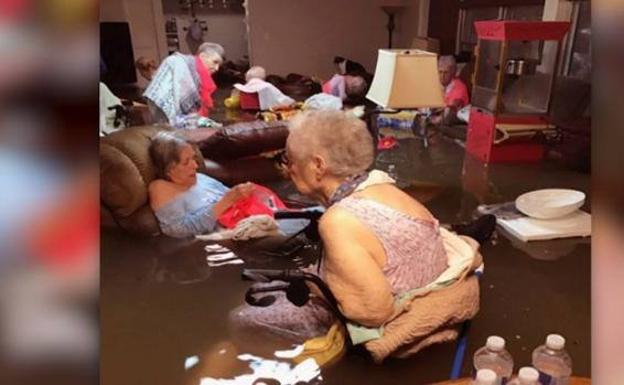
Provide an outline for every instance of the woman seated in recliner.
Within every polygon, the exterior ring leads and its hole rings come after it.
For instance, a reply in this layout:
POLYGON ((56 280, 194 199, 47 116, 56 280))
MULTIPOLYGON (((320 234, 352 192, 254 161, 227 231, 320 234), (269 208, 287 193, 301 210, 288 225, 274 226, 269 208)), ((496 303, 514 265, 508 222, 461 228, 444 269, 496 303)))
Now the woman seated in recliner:
POLYGON ((186 237, 213 231, 216 226, 218 217, 229 207, 238 200, 251 194, 254 188, 251 183, 240 184, 230 189, 218 181, 203 174, 197 173, 198 165, 194 150, 190 144, 183 139, 170 132, 160 132, 152 139, 149 151, 153 162, 157 171, 158 179, 151 182, 148 188, 150 205, 158 220, 163 233, 173 237, 186 237))

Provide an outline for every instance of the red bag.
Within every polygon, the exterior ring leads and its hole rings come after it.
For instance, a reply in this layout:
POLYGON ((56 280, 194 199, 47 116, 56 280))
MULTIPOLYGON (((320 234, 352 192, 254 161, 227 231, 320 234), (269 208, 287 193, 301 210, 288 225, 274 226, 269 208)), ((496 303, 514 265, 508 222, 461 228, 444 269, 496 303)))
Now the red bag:
POLYGON ((218 222, 223 226, 230 229, 235 227, 239 221, 253 215, 261 215, 261 214, 273 216, 274 211, 279 210, 287 209, 287 207, 275 193, 269 189, 260 185, 254 184, 254 191, 249 197, 238 200, 223 213, 218 218, 218 222))

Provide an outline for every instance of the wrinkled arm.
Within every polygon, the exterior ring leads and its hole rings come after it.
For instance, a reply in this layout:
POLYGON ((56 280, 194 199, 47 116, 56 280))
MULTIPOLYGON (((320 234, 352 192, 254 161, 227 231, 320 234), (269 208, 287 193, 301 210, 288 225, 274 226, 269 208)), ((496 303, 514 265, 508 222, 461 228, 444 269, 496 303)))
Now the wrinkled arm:
POLYGON ((333 210, 323 217, 319 225, 319 230, 326 252, 325 266, 324 270, 326 282, 337 300, 341 311, 347 319, 365 326, 379 327, 393 314, 393 298, 390 286, 380 267, 354 234, 354 230, 358 225, 357 219, 346 213, 333 210))

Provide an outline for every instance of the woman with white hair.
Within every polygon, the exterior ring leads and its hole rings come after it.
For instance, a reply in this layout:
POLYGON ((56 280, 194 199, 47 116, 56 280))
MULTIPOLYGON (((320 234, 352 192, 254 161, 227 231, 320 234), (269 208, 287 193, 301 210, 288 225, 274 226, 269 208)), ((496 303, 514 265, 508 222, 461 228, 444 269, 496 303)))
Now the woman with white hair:
POLYGON ((393 312, 394 295, 416 288, 422 287, 435 280, 447 266, 447 259, 440 235, 438 222, 424 206, 396 187, 392 181, 386 179, 374 180, 368 170, 375 158, 372 138, 363 121, 341 112, 319 111, 305 114, 292 122, 287 144, 288 168, 291 179, 301 193, 316 199, 328 208, 319 223, 319 230, 326 253, 322 275, 337 299, 342 312, 348 319, 364 326, 377 327, 383 324, 393 312))
MULTIPOLYGON (((381 326, 393 315, 395 295, 423 287, 434 281, 447 267, 447 258, 440 234, 438 222, 426 208, 394 185, 394 181, 379 171, 368 171, 374 160, 373 140, 363 121, 341 111, 305 111, 291 120, 286 150, 288 172, 298 191, 320 202, 327 208, 319 223, 319 231, 325 252, 320 267, 320 274, 337 300, 340 311, 348 321, 374 329, 381 326)), ((320 294, 300 309, 283 300, 266 309, 246 307, 236 313, 238 320, 249 326, 270 326, 269 330, 288 338, 300 341, 326 333, 335 320, 320 294)))
POLYGON ((235 98, 240 92, 251 95, 257 94, 259 109, 265 111, 274 108, 285 107, 290 106, 295 103, 295 100, 286 95, 275 86, 265 80, 266 76, 266 70, 260 66, 252 66, 245 74, 246 84, 234 84, 234 88, 232 94, 235 98))
POLYGON ((224 49, 220 44, 205 42, 199 46, 196 55, 185 55, 177 52, 169 56, 163 61, 154 75, 144 94, 148 100, 154 123, 167 123, 175 126, 178 117, 195 113, 207 117, 214 105, 212 94, 216 91, 217 87, 212 78, 212 74, 216 73, 223 61, 224 49))

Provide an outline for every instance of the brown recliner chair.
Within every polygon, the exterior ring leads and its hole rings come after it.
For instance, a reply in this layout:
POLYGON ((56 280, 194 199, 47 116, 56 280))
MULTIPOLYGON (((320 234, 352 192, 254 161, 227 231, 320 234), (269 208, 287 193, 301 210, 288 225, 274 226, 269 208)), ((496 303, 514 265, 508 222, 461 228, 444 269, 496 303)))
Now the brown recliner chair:
MULTIPOLYGON (((103 227, 119 227, 133 234, 150 236, 161 234, 158 222, 149 205, 147 187, 157 177, 149 153, 150 139, 159 131, 173 129, 163 125, 129 127, 100 139, 100 167, 101 221, 103 227)), ((222 128, 214 135, 214 129, 202 129, 178 132, 195 145, 198 159, 199 171, 217 179, 230 186, 246 181, 264 183, 281 178, 273 160, 258 155, 263 152, 283 149, 288 132, 285 122, 274 122, 268 123, 256 121, 236 124, 222 128)))

